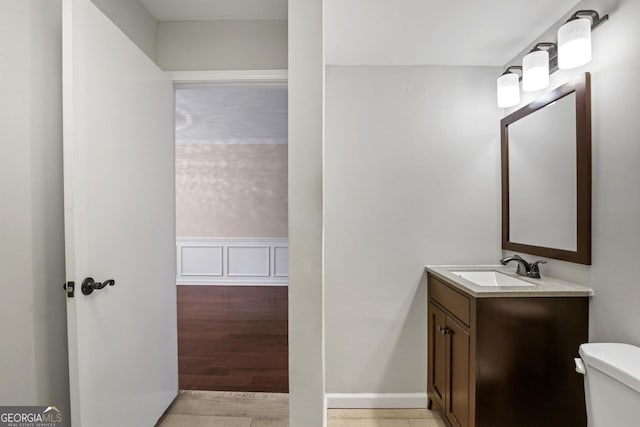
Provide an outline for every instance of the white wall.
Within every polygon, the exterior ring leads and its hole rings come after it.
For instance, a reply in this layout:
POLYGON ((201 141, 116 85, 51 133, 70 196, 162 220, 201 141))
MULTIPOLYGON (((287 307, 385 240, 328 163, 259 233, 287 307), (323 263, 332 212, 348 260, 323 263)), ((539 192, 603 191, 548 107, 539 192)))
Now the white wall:
POLYGON ((209 237, 213 238, 234 237, 262 238, 287 237, 287 177, 288 93, 286 85, 223 85, 208 86, 178 86, 175 93, 176 125, 175 139, 176 181, 176 237, 209 237))
POLYGON ((157 56, 157 22, 141 3, 137 0, 92 0, 92 2, 120 28, 133 42, 153 60, 155 61, 157 56))
POLYGON ((158 64, 162 69, 174 71, 214 70, 287 69, 287 20, 247 20, 240 21, 162 22, 158 23, 158 64))
POLYGON ((65 417, 69 416, 66 316, 66 298, 62 286, 65 279, 63 219, 61 100, 61 0, 0 0, 0 89, 0 212, 0 281, 3 295, 0 299, 0 340, 2 347, 0 362, 0 401, 2 405, 57 405, 65 417))
MULTIPOLYGON (((611 19, 593 32, 593 61, 578 70, 563 71, 553 74, 551 88, 558 86, 580 73, 590 71, 592 79, 593 211, 592 238, 592 266, 584 266, 553 260, 542 268, 542 273, 570 280, 592 287, 595 292, 590 308, 590 341, 619 341, 640 345, 640 311, 638 305, 640 294, 637 266, 640 255, 640 193, 638 186, 640 175, 638 164, 640 157, 640 122, 637 115, 640 110, 640 85, 637 78, 637 71, 640 66, 640 25, 640 3, 636 0, 610 0, 606 1, 584 1, 577 5, 579 9, 595 9, 602 14, 609 13, 611 19)), ((523 99, 523 104, 540 95, 534 94, 523 99)), ((554 31, 544 39, 555 40, 554 31)), ((515 58, 510 64, 520 62, 515 58)), ((524 255, 527 259, 536 257, 524 255)))
POLYGON ((175 148, 176 168, 176 226, 177 237, 252 237, 256 238, 287 237, 287 145, 266 143, 234 144, 199 143, 201 144, 177 144, 175 148))
POLYGON ((289 244, 290 252, 289 275, 289 388, 290 392, 289 409, 290 426, 316 427, 326 425, 326 413, 324 399, 324 383, 323 274, 323 142, 324 68, 322 18, 322 0, 298 0, 289 3, 289 30, 291 42, 288 47, 290 60, 289 77, 289 186, 288 190, 289 208, 289 244))
POLYGON ((496 263, 500 255, 499 230, 499 112, 494 102, 496 68, 468 67, 332 67, 326 70, 325 201, 325 300, 327 393, 426 393, 426 318, 427 297, 423 271, 425 264, 496 263))

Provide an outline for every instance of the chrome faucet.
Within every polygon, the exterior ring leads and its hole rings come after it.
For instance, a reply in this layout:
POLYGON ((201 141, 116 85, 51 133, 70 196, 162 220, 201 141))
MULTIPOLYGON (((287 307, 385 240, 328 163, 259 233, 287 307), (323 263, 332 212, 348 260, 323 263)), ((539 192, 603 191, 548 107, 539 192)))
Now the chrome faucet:
POLYGON ((500 261, 501 264, 506 266, 509 262, 514 261, 518 263, 516 273, 522 276, 531 278, 540 279, 541 277, 540 275, 539 264, 543 264, 547 262, 540 260, 534 262, 530 264, 518 255, 514 255, 503 258, 500 261))

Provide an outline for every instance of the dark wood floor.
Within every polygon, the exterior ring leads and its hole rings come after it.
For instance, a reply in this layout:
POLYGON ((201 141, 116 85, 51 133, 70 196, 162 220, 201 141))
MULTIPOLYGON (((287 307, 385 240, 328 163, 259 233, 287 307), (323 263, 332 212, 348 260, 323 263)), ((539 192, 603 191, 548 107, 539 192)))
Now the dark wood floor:
POLYGON ((264 286, 260 287, 234 286, 178 286, 178 335, 179 387, 183 390, 239 391, 256 392, 288 392, 288 345, 287 328, 288 302, 287 287, 264 286))

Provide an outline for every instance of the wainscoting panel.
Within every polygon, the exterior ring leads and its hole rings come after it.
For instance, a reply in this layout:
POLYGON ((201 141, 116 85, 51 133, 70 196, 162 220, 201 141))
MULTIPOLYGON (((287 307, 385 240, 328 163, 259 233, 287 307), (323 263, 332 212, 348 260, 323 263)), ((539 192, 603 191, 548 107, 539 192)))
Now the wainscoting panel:
POLYGON ((227 246, 227 275, 231 277, 270 277, 270 246, 227 246))
POLYGON ((223 246, 209 246, 195 245, 189 246, 183 245, 181 248, 181 271, 184 276, 223 276, 223 263, 222 265, 223 250, 223 246))
POLYGON ((288 277, 288 265, 289 259, 287 246, 274 246, 274 277, 288 277))
POLYGON ((288 281, 288 239, 284 238, 228 238, 224 239, 204 238, 178 238, 176 242, 177 248, 177 285, 197 284, 210 285, 222 284, 245 285, 286 285, 288 281))

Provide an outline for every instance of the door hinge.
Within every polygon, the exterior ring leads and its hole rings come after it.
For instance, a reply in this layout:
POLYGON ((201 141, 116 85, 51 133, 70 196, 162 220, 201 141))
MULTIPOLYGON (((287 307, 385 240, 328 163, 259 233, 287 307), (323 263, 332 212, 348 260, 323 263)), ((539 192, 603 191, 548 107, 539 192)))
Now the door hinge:
POLYGON ((67 292, 67 297, 70 298, 74 297, 75 285, 76 284, 72 281, 70 281, 63 284, 63 290, 64 288, 67 292))

